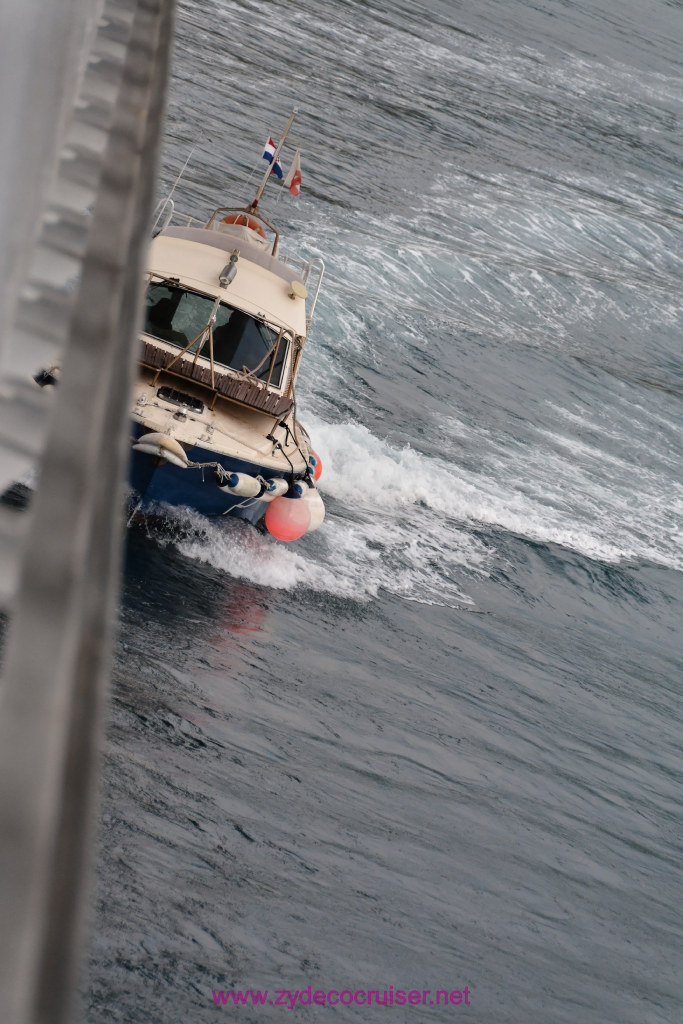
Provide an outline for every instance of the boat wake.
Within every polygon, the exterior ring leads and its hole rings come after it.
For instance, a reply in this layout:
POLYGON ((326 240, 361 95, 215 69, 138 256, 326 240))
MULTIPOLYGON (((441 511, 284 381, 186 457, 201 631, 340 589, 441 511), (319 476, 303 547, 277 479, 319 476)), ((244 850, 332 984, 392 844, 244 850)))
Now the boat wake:
POLYGON ((489 556, 487 546, 463 530, 453 530, 448 550, 439 546, 447 530, 441 518, 424 510, 427 529, 418 537, 410 514, 375 520, 358 508, 351 513, 338 503, 331 503, 328 517, 316 537, 298 545, 285 546, 246 523, 205 518, 193 510, 160 506, 154 521, 147 520, 148 531, 158 543, 175 547, 184 557, 210 565, 230 576, 274 589, 302 589, 360 602, 376 598, 381 590, 410 601, 470 608, 474 605, 466 590, 467 570, 485 574, 489 556))
MULTIPOLYGON (((607 452, 604 437, 592 445, 560 432, 539 431, 536 445, 514 444, 452 418, 443 425, 443 456, 428 456, 408 446, 396 447, 358 423, 330 424, 318 419, 312 423, 324 468, 320 486, 328 506, 328 516, 317 535, 288 548, 246 523, 205 517, 189 509, 163 507, 163 518, 152 531, 160 544, 171 544, 185 557, 210 565, 231 576, 273 589, 303 589, 358 601, 373 600, 382 591, 406 600, 473 609, 467 581, 484 577, 507 560, 500 537, 504 534, 559 547, 599 562, 616 565, 644 561, 680 569, 680 544, 674 528, 676 495, 657 497, 661 482, 654 466, 642 472, 638 494, 617 453, 607 452), (631 482, 628 488, 618 486, 621 477, 631 482)), ((584 418, 581 426, 585 437, 589 426, 584 418)))

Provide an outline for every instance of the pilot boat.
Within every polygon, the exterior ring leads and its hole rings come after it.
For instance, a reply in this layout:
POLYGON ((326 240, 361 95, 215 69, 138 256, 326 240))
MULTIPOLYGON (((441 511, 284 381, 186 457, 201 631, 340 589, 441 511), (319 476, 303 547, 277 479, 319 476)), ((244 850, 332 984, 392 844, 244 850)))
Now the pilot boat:
POLYGON ((322 467, 307 432, 297 419, 295 386, 324 272, 322 259, 304 261, 280 251, 280 234, 258 205, 295 115, 294 111, 272 156, 254 200, 247 207, 217 207, 204 220, 177 218, 171 201, 163 228, 152 239, 149 257, 138 377, 133 398, 131 484, 134 512, 165 504, 186 507, 208 516, 237 516, 254 524, 262 522, 277 539, 293 540, 321 526, 325 509, 316 485, 322 467))

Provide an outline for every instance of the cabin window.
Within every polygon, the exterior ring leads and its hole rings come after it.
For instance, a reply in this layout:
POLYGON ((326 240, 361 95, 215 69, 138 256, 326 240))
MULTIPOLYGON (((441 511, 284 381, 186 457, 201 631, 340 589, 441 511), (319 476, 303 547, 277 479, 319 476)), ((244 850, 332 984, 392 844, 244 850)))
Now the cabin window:
MULTIPOLYGON (((167 284, 154 282, 149 286, 146 298, 146 313, 145 332, 184 349, 202 330, 206 326, 214 303, 210 297, 167 284)), ((192 353, 196 352, 202 338, 199 338, 188 352, 192 353)))
MULTIPOLYGON (((263 321, 224 303, 219 304, 213 329, 214 364, 240 371, 246 368, 254 373, 257 378, 267 382, 269 375, 271 386, 280 387, 289 338, 284 334, 277 346, 279 331, 263 321)), ((213 298, 164 282, 152 282, 147 290, 144 332, 184 350, 207 325, 214 303, 213 298)), ((208 338, 202 346, 199 356, 210 359, 208 338)), ((188 355, 196 353, 202 340, 201 336, 188 350, 188 355)))
MULTIPOLYGON (((248 314, 221 303, 218 309, 216 321, 213 331, 214 361, 237 370, 250 369, 262 380, 268 380, 272 358, 266 358, 276 344, 279 332, 248 314)), ((279 371, 272 374, 271 383, 279 387, 282 366, 280 358, 279 371)), ((207 340, 202 350, 202 355, 209 359, 209 344, 207 340)), ((282 342, 280 347, 284 350, 287 346, 282 342)))

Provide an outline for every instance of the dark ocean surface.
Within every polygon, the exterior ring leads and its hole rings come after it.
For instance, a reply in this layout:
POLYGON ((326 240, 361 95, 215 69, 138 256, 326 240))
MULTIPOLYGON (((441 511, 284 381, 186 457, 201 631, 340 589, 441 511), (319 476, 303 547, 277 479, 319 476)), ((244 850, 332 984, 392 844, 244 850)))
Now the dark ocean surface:
POLYGON ((682 5, 661 0, 493 0, 416 3, 403 0, 183 0, 180 13, 159 196, 167 193, 201 131, 198 147, 174 197, 179 209, 201 216, 220 203, 250 200, 264 140, 299 106, 291 141, 302 151, 303 187, 299 200, 270 187, 263 204, 293 250, 323 257, 328 269, 298 387, 299 412, 322 459, 327 518, 319 532, 286 547, 242 522, 210 522, 188 513, 130 528, 105 764, 93 931, 84 994, 88 1024, 203 1024, 212 1020, 508 1024, 677 1024, 683 1017, 681 760, 683 437, 681 114, 682 5), (308 990, 431 990, 423 1006, 270 1006, 277 990, 308 990), (211 991, 269 990, 267 1005, 216 1006, 211 991), (469 1005, 431 1005, 436 991, 468 987, 469 1005))

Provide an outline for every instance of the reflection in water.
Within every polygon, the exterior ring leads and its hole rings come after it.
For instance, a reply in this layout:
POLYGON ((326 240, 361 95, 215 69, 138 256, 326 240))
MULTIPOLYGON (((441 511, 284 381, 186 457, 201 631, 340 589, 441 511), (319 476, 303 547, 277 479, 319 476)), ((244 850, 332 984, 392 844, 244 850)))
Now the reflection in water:
MULTIPOLYGON (((177 522, 167 520, 160 516, 149 517, 137 514, 127 534, 124 597, 124 615, 143 615, 151 624, 156 623, 163 632, 173 630, 175 641, 186 643, 208 642, 213 646, 224 648, 231 645, 231 637, 245 636, 262 631, 269 607, 267 591, 249 582, 231 578, 223 572, 184 557, 174 545, 188 539, 189 527, 179 532, 177 522)), ((229 523, 225 526, 249 529, 243 524, 229 523)))

